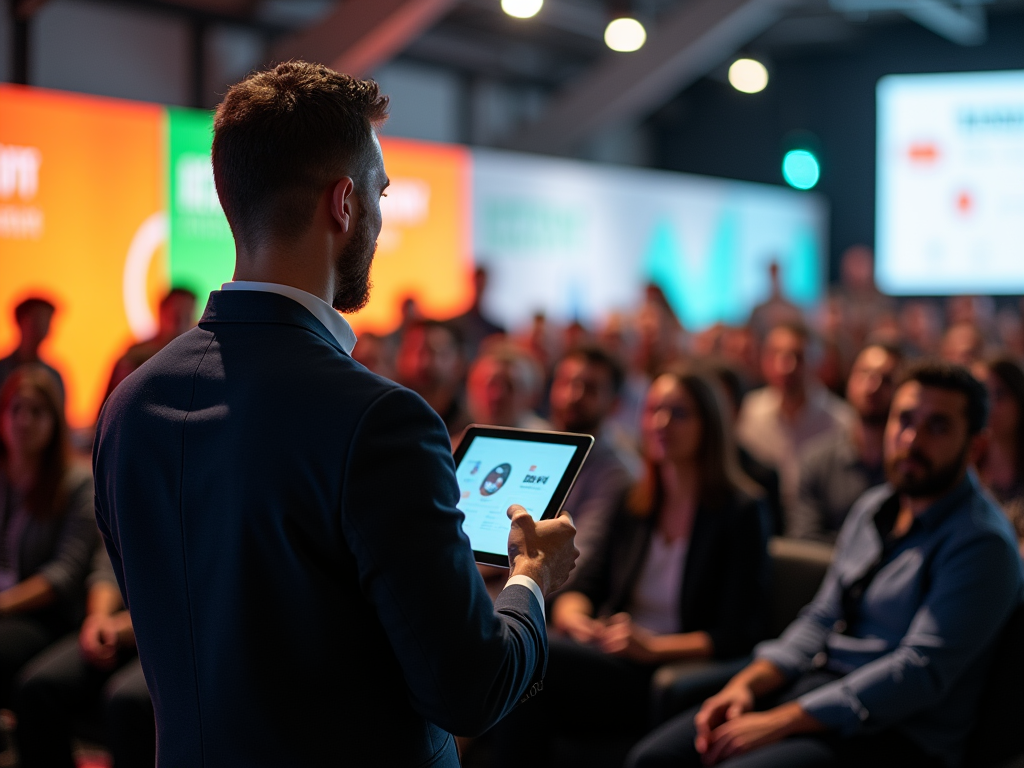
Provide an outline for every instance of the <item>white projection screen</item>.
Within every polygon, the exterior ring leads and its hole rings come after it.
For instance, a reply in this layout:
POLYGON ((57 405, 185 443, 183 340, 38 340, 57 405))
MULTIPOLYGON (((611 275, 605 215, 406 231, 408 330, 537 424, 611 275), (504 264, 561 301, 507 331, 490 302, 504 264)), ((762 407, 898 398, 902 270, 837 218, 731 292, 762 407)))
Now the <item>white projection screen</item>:
POLYGON ((881 290, 894 295, 1024 294, 1024 71, 897 75, 880 79, 877 91, 876 279, 881 290))

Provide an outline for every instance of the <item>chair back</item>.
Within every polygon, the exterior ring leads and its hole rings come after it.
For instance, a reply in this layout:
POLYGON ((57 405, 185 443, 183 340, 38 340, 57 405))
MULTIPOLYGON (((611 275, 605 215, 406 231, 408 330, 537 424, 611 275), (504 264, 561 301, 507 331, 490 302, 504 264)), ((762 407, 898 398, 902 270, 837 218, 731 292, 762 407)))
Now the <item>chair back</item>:
POLYGON ((971 768, 989 768, 1003 764, 1015 757, 1024 755, 1024 604, 1018 606, 1002 630, 992 651, 992 662, 982 693, 974 725, 968 739, 963 766, 971 768))
POLYGON ((772 537, 768 546, 772 570, 771 593, 768 622, 769 637, 777 638, 796 617, 801 609, 811 601, 818 589, 832 560, 833 548, 823 543, 779 537, 772 537))

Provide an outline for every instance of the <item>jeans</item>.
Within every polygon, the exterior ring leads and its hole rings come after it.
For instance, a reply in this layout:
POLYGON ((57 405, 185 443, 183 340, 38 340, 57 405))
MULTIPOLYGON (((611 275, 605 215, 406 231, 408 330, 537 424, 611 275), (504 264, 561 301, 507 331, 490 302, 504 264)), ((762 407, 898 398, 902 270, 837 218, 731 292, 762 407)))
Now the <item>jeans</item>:
MULTIPOLYGON (((942 768, 942 761, 926 752, 897 731, 890 730, 877 733, 846 738, 827 733, 802 735, 788 738, 732 758, 720 764, 728 768, 942 768)), ((632 749, 626 762, 627 768, 697 768, 703 764, 694 746, 696 731, 694 719, 700 707, 694 707, 650 733, 632 749)), ((758 702, 756 709, 764 710, 798 698, 805 693, 836 679, 838 675, 827 672, 812 672, 801 677, 782 692, 758 702)))

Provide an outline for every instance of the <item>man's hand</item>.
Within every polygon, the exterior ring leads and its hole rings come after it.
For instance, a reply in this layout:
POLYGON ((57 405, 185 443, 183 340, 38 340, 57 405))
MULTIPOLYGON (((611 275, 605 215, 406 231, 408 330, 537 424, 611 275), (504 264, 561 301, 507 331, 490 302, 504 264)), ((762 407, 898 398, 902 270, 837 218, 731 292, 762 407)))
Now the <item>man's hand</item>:
POLYGON ((711 733, 725 723, 736 719, 753 709, 755 697, 749 686, 738 682, 731 682, 717 694, 705 700, 694 720, 696 729, 695 747, 698 753, 706 755, 710 745, 711 733))
POLYGON ((729 719, 724 723, 713 729, 706 741, 706 750, 698 749, 705 765, 711 766, 735 756, 778 741, 791 735, 821 730, 822 726, 818 721, 806 713, 798 703, 792 702, 764 712, 748 712, 729 719))
POLYGON ((87 662, 100 669, 109 670, 117 664, 117 653, 120 648, 129 644, 133 638, 131 622, 126 610, 113 615, 99 614, 89 614, 84 621, 79 636, 79 646, 83 657, 87 662))
POLYGON ((618 613, 609 618, 605 627, 598 637, 600 648, 606 653, 646 664, 656 663, 660 659, 653 643, 655 635, 648 630, 633 623, 628 613, 618 613))
POLYGON ((508 551, 511 570, 510 575, 524 575, 534 579, 546 597, 565 583, 580 553, 573 544, 576 530, 568 513, 563 510, 557 517, 551 520, 535 521, 521 505, 511 505, 506 512, 512 521, 508 541, 508 551))

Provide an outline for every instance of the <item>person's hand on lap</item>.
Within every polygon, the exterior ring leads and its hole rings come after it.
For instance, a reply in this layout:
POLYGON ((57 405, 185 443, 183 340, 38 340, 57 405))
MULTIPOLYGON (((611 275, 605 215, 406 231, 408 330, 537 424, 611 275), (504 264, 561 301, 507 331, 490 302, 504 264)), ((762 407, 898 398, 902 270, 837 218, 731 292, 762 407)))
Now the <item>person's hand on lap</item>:
POLYGON ((599 645, 605 653, 641 663, 656 663, 659 659, 654 642, 656 637, 652 632, 632 622, 629 613, 618 613, 609 618, 606 625, 598 638, 599 645))
POLYGON ((704 765, 712 766, 730 758, 778 741, 795 734, 821 730, 821 724, 805 712, 797 702, 791 702, 764 712, 746 712, 729 719, 711 731, 705 741, 706 749, 701 751, 704 765))
POLYGON ((726 722, 733 720, 752 710, 754 705, 754 695, 749 686, 737 683, 730 683, 717 694, 707 699, 695 717, 696 736, 695 745, 697 752, 703 755, 707 753, 710 743, 711 733, 726 722))

